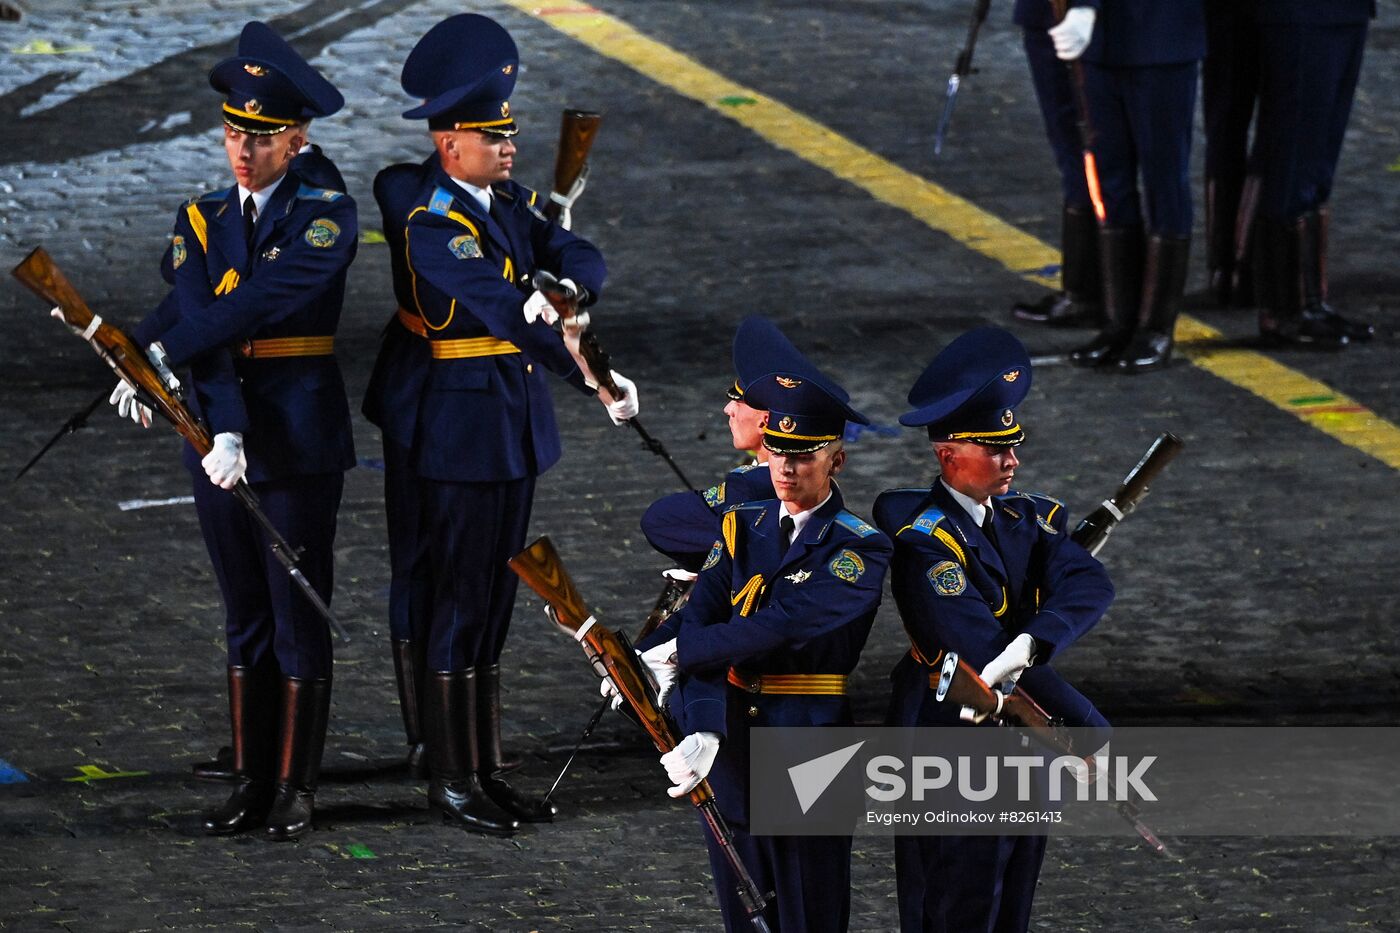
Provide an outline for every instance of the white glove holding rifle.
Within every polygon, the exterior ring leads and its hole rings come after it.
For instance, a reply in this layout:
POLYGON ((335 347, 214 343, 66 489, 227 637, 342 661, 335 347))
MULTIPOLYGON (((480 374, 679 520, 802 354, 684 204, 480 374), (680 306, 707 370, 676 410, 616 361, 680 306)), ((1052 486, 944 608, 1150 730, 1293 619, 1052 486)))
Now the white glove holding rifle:
POLYGON ((705 779, 712 767, 721 743, 721 736, 711 732, 697 732, 687 736, 670 751, 663 755, 660 760, 674 786, 670 787, 667 792, 673 799, 687 795, 705 779))
MULTIPOLYGON (((990 661, 978 676, 987 686, 1004 694, 1009 693, 1025 669, 1033 664, 1036 647, 1035 639, 1026 632, 1016 636, 1001 653, 990 661)), ((985 719, 987 714, 979 714, 970 707, 962 707, 959 717, 964 721, 979 723, 985 719)))
POLYGON ((1048 30, 1048 34, 1053 42, 1058 58, 1065 61, 1076 60, 1083 54, 1091 40, 1096 19, 1096 10, 1090 7, 1074 6, 1069 9, 1060 23, 1048 30))

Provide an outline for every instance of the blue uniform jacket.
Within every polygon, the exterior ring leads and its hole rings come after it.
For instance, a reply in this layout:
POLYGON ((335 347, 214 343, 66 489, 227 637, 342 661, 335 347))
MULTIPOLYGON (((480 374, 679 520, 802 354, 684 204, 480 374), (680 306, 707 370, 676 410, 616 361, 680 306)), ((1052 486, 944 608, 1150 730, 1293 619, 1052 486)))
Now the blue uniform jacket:
POLYGON ((595 302, 607 273, 601 255, 593 245, 545 219, 535 205, 536 193, 510 181, 494 185, 495 207, 490 216, 438 166, 435 156, 421 165, 392 166, 380 173, 375 185, 391 250, 404 258, 394 260, 396 298, 425 336, 413 335, 403 323, 390 322, 366 397, 364 413, 392 439, 411 450, 416 474, 436 481, 503 481, 541 474, 561 455, 557 427, 543 368, 585 391, 590 391, 559 336, 541 320, 527 323, 521 308, 533 289, 528 279, 538 267, 572 279, 587 292, 585 303, 595 302), (520 353, 475 355, 468 349, 484 339, 511 342, 520 353), (407 341, 408 336, 432 345, 427 356, 407 341))
MULTIPOLYGON (((1033 673, 1093 626, 1111 603, 1114 589, 1102 565, 1068 537, 1066 512, 1056 499, 1014 492, 993 499, 1001 556, 944 486, 937 480, 931 489, 901 489, 884 492, 875 503, 875 522, 896 541, 891 577, 893 593, 909 638, 924 658, 933 659, 943 650, 953 650, 979 671, 1021 633, 1030 633, 1039 643, 1037 662, 1022 679, 1028 693, 1036 682, 1042 683, 1042 705, 1077 725, 1092 724, 1096 716, 1083 707, 1089 702, 1051 674, 1033 673)), ((899 725, 957 724, 958 709, 937 702, 927 680, 931 669, 909 653, 895 666, 890 722, 899 725)))
POLYGON ((783 674, 848 674, 855 668, 881 600, 883 579, 893 548, 887 536, 845 509, 838 489, 831 497, 813 516, 785 554, 780 553, 781 502, 777 499, 733 505, 724 514, 720 528, 688 604, 640 645, 643 650, 676 637, 680 680, 668 705, 683 735, 702 730, 720 734, 724 740, 709 778, 724 815, 739 825, 747 824, 748 728, 760 726, 818 726, 850 724, 849 700, 844 694, 750 694, 726 683, 731 666, 749 676, 783 674))
POLYGON ((1111 67, 1129 67, 1184 63, 1202 59, 1205 53, 1205 17, 1203 0, 1101 0, 1091 41, 1083 56, 1084 61, 1111 67))
POLYGON ((134 336, 143 345, 160 340, 175 366, 190 365, 197 404, 212 430, 243 432, 249 463, 248 480, 255 481, 349 469, 355 460, 344 382, 333 354, 249 357, 243 353, 246 341, 280 340, 294 349, 299 339, 334 336, 343 303, 346 270, 355 253, 358 233, 354 200, 342 193, 306 185, 290 170, 269 200, 259 220, 251 253, 245 244, 236 187, 215 191, 185 203, 177 213, 172 250, 175 292, 138 326, 134 336))
POLYGON ((691 572, 699 571, 714 542, 719 539, 722 513, 731 505, 774 498, 771 475, 766 464, 752 464, 739 467, 729 472, 722 481, 698 494, 690 491, 667 495, 656 501, 647 509, 640 522, 643 533, 653 548, 674 560, 678 566, 691 572))

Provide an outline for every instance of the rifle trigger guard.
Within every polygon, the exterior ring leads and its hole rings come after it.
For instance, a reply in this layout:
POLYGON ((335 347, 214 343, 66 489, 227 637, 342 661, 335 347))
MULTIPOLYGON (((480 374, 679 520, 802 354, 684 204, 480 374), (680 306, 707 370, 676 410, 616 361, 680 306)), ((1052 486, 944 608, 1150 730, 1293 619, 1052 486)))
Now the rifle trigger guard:
POLYGON ((941 702, 945 699, 958 666, 959 656, 954 652, 948 651, 945 656, 936 692, 936 701, 941 702))

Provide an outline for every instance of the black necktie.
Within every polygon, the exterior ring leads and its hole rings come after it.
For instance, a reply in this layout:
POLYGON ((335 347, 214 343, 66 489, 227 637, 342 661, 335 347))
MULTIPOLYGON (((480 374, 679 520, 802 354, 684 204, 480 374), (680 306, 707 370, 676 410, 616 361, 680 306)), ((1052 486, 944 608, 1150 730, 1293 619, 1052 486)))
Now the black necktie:
POLYGON ((255 229, 255 204, 253 196, 249 194, 243 202, 243 227, 246 246, 250 252, 254 244, 255 229))
POLYGON ((780 528, 783 544, 782 548, 783 554, 787 552, 791 545, 795 527, 794 519, 789 515, 784 514, 780 520, 780 528))
POLYGON ((999 540, 998 542, 991 505, 984 507, 984 515, 981 530, 1000 556, 999 540))

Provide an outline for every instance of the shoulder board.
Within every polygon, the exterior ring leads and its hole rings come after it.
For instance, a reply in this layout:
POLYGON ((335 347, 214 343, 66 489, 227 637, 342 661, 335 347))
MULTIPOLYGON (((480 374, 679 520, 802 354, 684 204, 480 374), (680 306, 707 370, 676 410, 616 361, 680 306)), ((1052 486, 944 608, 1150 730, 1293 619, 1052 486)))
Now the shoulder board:
POLYGON ((301 199, 316 200, 329 202, 334 201, 343 196, 343 193, 330 189, 317 188, 306 185, 301 185, 297 191, 296 198, 301 199))
POLYGON ((187 203, 205 203, 223 201, 232 189, 232 186, 198 195, 187 203))
POLYGON ((920 514, 900 531, 909 530, 920 532, 932 536, 938 524, 944 520, 946 516, 942 510, 936 507, 930 507, 920 514))
POLYGON ((724 512, 727 513, 745 510, 756 510, 766 508, 768 503, 764 502, 749 502, 745 503, 736 503, 727 507, 724 512))
POLYGON ((1056 498, 1044 494, 1036 493, 1024 493, 1024 497, 1061 507, 1064 507, 1064 502, 1056 498))
POLYGON ((443 216, 448 216, 454 202, 453 195, 442 187, 435 187, 426 209, 431 213, 443 216))
POLYGON ((729 472, 732 474, 743 474, 759 468, 763 464, 754 463, 749 464, 743 464, 736 467, 729 472))
POLYGON ((859 517, 848 511, 842 510, 834 518, 835 523, 847 529, 862 538, 871 536, 878 533, 877 529, 859 517))

